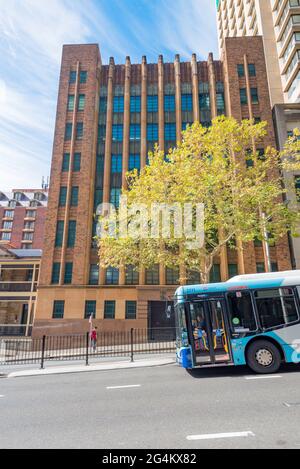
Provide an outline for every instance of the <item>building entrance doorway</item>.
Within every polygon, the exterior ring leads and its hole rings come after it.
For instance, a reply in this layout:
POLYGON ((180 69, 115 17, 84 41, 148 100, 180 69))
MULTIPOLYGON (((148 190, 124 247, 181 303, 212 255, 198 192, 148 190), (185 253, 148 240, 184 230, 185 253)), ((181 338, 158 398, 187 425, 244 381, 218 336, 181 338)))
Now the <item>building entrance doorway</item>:
POLYGON ((173 301, 148 301, 148 327, 151 340, 175 340, 176 336, 175 327, 175 319, 173 301))

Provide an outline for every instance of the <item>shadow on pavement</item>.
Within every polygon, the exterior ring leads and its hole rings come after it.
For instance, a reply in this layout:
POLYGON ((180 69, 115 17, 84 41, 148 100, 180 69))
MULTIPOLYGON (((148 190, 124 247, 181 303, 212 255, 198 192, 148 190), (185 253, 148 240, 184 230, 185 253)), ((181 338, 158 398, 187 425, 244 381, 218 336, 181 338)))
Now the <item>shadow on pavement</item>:
MULTIPOLYGON (((207 368, 197 368, 190 370, 186 370, 188 375, 192 378, 196 379, 215 378, 221 378, 228 377, 230 378, 246 376, 255 376, 256 374, 250 370, 247 366, 223 366, 225 367, 207 368)), ((300 373, 300 364, 285 364, 281 366, 278 374, 300 373)), ((258 376, 263 376, 262 374, 258 376)))

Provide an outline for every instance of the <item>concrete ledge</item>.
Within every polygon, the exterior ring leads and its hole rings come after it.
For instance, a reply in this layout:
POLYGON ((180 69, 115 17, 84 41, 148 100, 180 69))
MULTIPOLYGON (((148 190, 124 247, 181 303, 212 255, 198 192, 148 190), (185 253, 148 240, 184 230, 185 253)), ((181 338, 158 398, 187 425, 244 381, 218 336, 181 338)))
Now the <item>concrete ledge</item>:
POLYGON ((51 375, 56 374, 77 373, 97 371, 106 371, 118 369, 125 369, 145 367, 150 367, 168 365, 175 363, 175 358, 161 358, 159 359, 153 359, 141 360, 133 362, 117 362, 101 364, 96 364, 94 363, 87 366, 85 365, 75 365, 52 367, 41 369, 25 370, 13 372, 7 374, 2 377, 8 378, 27 377, 32 376, 51 375))

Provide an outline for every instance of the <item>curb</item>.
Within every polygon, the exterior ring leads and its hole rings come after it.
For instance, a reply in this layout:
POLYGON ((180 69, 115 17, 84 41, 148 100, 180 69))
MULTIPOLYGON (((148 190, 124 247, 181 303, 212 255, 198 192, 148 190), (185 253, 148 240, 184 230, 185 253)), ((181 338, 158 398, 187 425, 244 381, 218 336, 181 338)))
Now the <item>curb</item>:
POLYGON ((77 369, 71 367, 68 369, 61 369, 55 368, 51 369, 51 367, 46 369, 28 370, 12 372, 7 374, 0 375, 0 377, 7 378, 31 377, 36 376, 42 376, 64 374, 69 374, 106 371, 127 369, 142 368, 164 366, 168 365, 172 365, 176 363, 175 359, 170 359, 168 360, 162 360, 157 363, 152 363, 148 364, 144 362, 142 363, 136 362, 130 363, 132 362, 119 363, 113 366, 111 364, 106 367, 105 365, 89 365, 84 368, 81 367, 77 369))

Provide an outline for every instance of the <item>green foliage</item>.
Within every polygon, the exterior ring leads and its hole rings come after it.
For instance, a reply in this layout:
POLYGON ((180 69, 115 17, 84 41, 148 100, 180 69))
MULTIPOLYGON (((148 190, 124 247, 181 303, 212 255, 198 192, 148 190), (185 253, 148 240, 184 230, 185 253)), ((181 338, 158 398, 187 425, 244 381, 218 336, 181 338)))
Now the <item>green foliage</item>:
POLYGON ((239 123, 234 119, 222 116, 214 119, 211 128, 204 128, 197 121, 183 133, 182 141, 165 157, 158 147, 149 156, 149 165, 143 168, 140 172, 134 171, 127 174, 128 188, 121 193, 127 196, 129 210, 137 203, 144 204, 150 211, 153 203, 178 204, 182 206, 189 203, 194 206, 199 203, 204 204, 204 242, 202 247, 190 249, 184 232, 179 238, 172 229, 170 238, 165 238, 161 232, 157 238, 138 239, 139 225, 133 216, 128 216, 128 226, 132 226, 131 235, 119 238, 108 236, 99 240, 99 251, 100 265, 104 267, 112 266, 119 267, 131 264, 137 268, 148 267, 161 262, 172 268, 180 267, 182 284, 185 280, 185 271, 189 269, 200 272, 202 281, 207 281, 215 257, 219 255, 222 247, 228 244, 235 250, 237 244, 235 240, 246 242, 256 238, 262 240, 266 231, 274 242, 295 227, 298 220, 297 210, 283 203, 284 190, 280 173, 282 165, 278 151, 268 147, 262 157, 257 150, 266 134, 266 122, 256 124, 246 119, 239 123), (264 221, 261 213, 265 214, 264 221))

